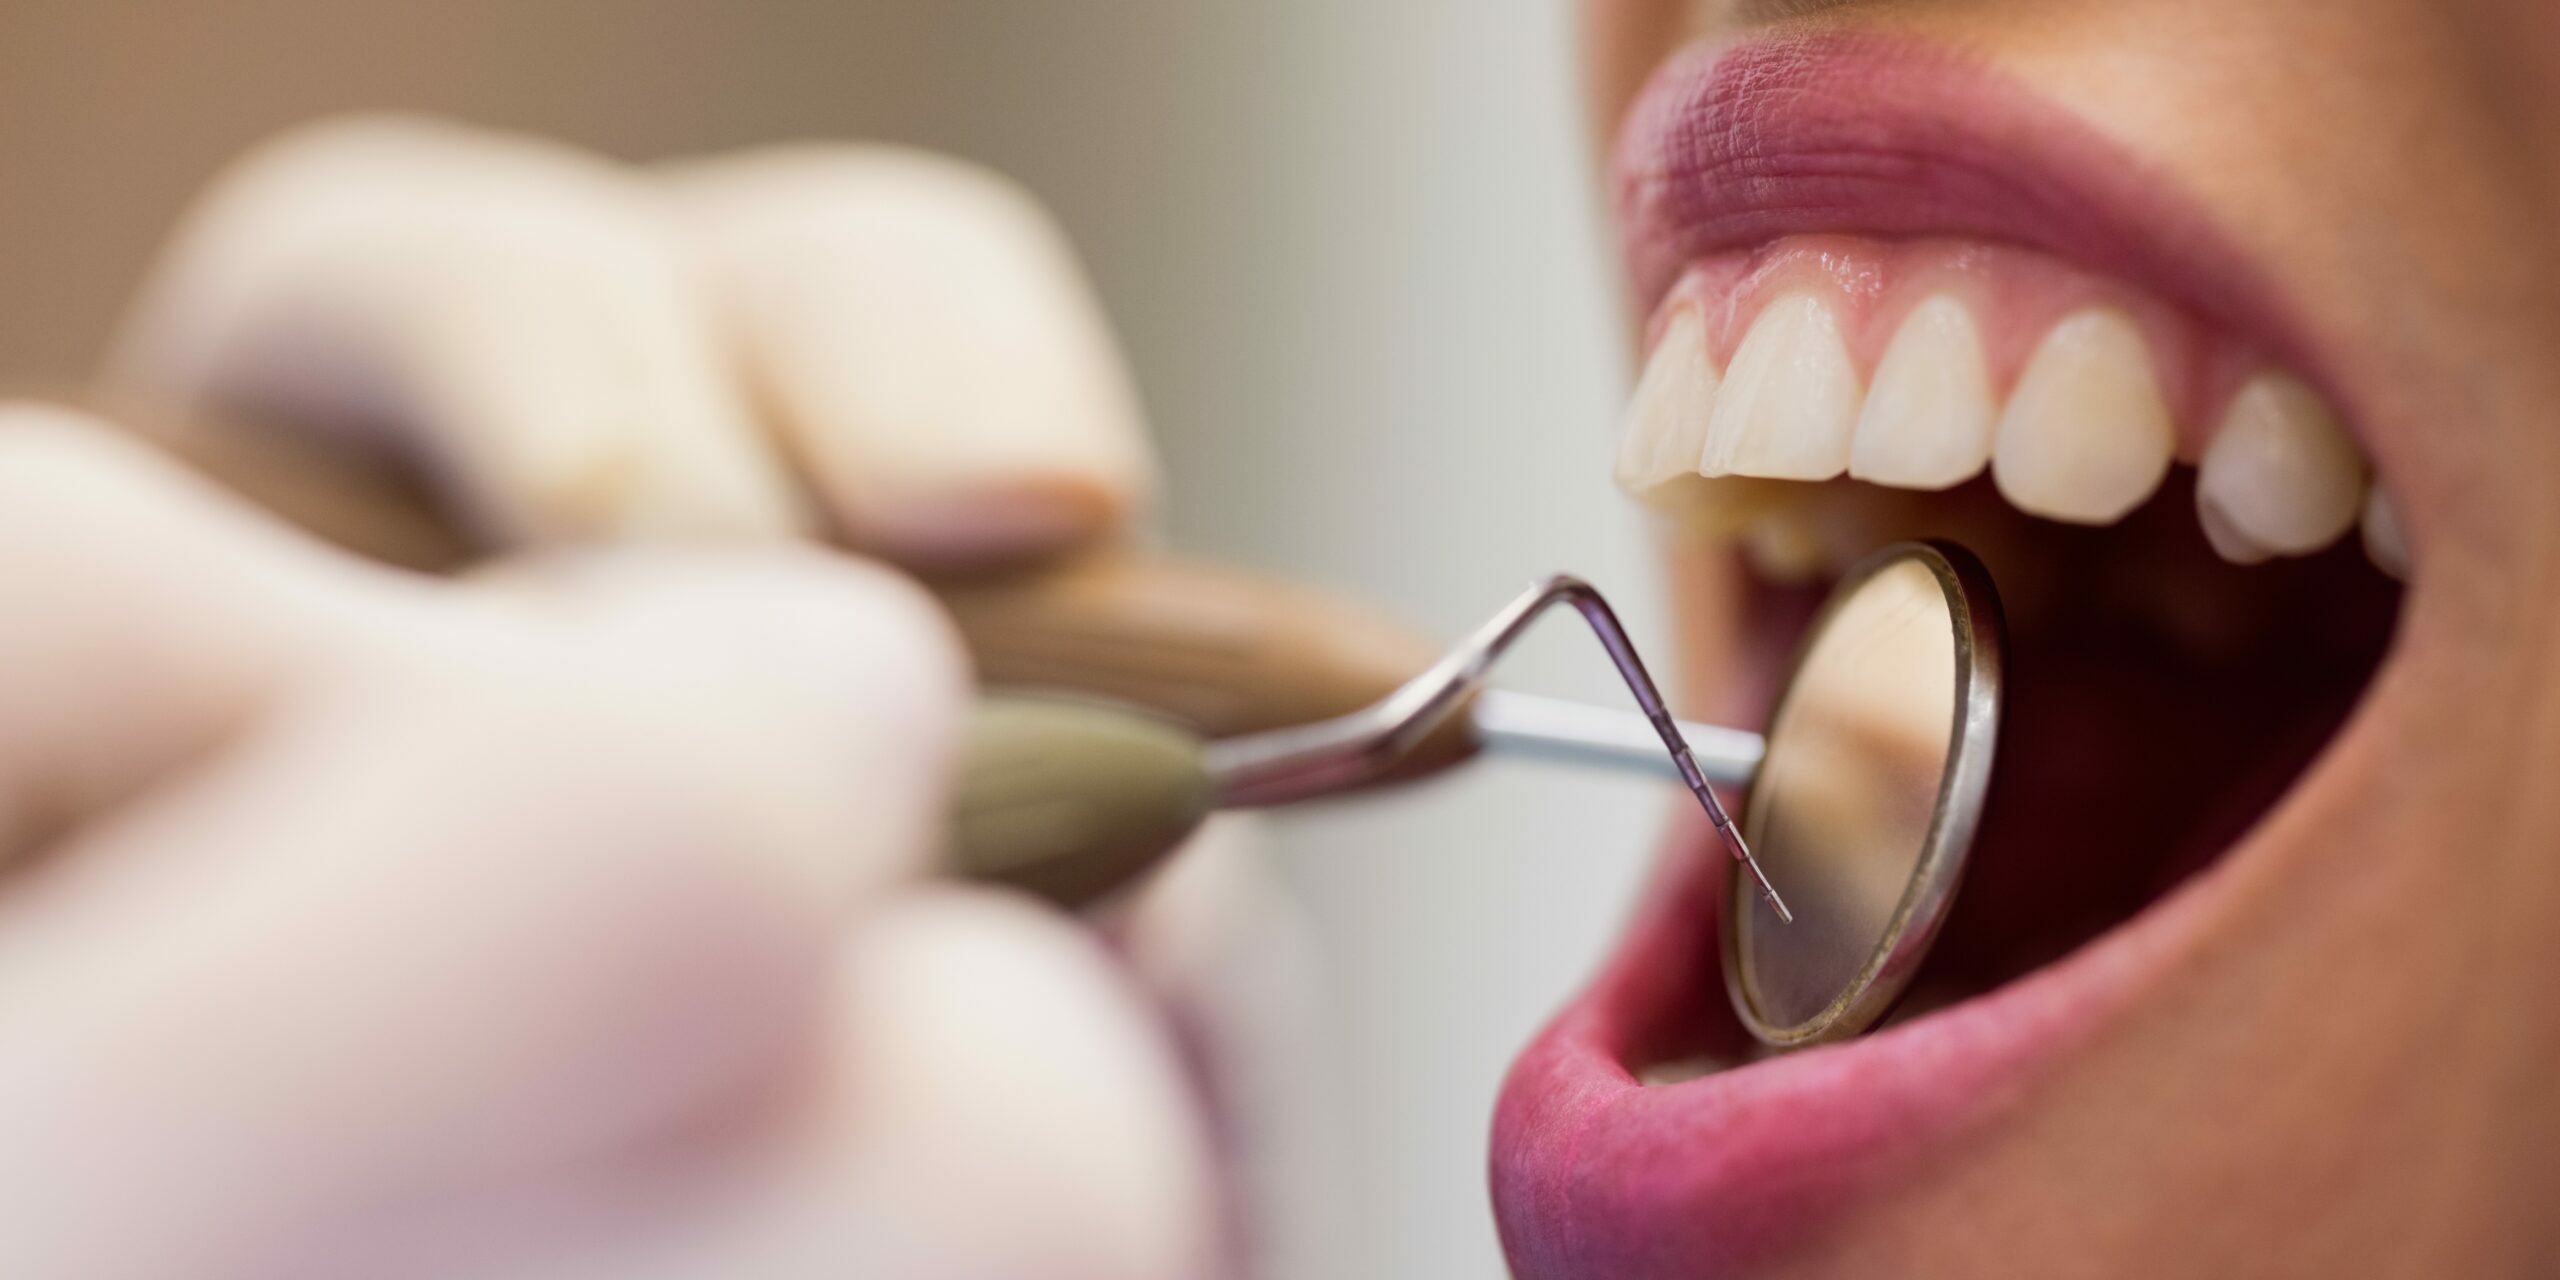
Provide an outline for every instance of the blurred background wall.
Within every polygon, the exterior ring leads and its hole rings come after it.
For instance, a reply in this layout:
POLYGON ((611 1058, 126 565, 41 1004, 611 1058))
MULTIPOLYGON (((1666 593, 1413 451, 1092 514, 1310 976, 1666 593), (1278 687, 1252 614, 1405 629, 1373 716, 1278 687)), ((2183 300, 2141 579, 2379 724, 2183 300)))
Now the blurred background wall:
MULTIPOLYGON (((944 149, 1009 170, 1052 205, 1080 245, 1128 344, 1174 479, 1163 521, 1170 543, 1369 594, 1445 635, 1472 623, 1537 573, 1571 568, 1609 587, 1643 640, 1658 640, 1661 613, 1634 517, 1607 484, 1610 427, 1624 386, 1624 342, 1582 143, 1568 0, 1289 0, 1288 4, 1206 5, 1165 0, 875 0, 865 3, 633 0, 244 0, 200 5, 14 0, 0 7, 0 377, 79 375, 183 200, 229 155, 278 128, 323 112, 379 108, 432 111, 560 136, 634 160, 803 136, 892 139, 944 149)), ((1309 1191, 1332 1202, 1326 1239, 1282 1243, 1303 1276, 1456 1277, 1500 1274, 1484 1185, 1486 1121, 1508 1058, 1586 972, 1624 909, 1664 803, 1650 786, 1496 765, 1424 791, 1281 820, 1274 855, 1316 922, 1334 998, 1326 1032, 1291 1069, 1335 1085, 1345 1169, 1309 1191)), ((1505 674, 1525 686, 1595 698, 1620 697, 1587 640, 1558 622, 1505 674)))

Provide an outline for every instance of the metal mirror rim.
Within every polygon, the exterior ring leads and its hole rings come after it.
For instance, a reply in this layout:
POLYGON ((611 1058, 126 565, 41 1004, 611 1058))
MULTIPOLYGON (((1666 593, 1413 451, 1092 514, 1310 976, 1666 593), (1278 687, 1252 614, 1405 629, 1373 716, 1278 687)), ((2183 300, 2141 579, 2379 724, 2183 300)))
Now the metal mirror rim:
MULTIPOLYGON (((1793 1026, 1775 1026, 1759 1018, 1744 984, 1740 951, 1741 913, 1755 909, 1756 895, 1739 881, 1739 867, 1728 867, 1721 934, 1724 983, 1736 1014, 1755 1037, 1776 1047, 1797 1047, 1852 1038, 1882 1020, 1903 995, 1952 907, 1979 822, 1993 764, 2003 701, 2005 622, 1988 572, 1973 554, 1954 543, 1932 540, 1895 543, 1872 554, 1852 569, 1816 614, 1768 721, 1773 731, 1782 721, 1802 668, 1832 617, 1868 579, 1908 559, 1926 566, 1949 606, 1956 671, 1948 753, 1919 860, 1873 953, 1853 980, 1817 1015, 1793 1026)), ((1762 810, 1749 804, 1744 821, 1746 838, 1759 845, 1762 810)))

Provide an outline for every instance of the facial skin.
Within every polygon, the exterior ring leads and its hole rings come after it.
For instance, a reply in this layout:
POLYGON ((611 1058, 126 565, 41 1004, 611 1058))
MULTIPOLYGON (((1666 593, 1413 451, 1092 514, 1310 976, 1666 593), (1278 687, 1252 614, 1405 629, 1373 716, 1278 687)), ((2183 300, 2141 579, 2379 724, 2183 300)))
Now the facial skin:
MULTIPOLYGON (((2560 10, 2493 0, 1970 0, 1786 3, 1589 0, 1586 45, 1603 155, 1655 70, 1692 44, 1798 32, 1869 38, 1953 50, 2045 98, 2190 206, 2255 274, 2284 334, 2262 335, 2323 388, 2399 508, 2414 563, 2393 648, 2359 709, 2311 772, 2239 845, 2171 948, 2099 1025, 1912 1161, 1829 1205, 1819 1228, 1755 1253, 1742 1269, 1778 1275, 2493 1275, 2534 1273, 2560 1257, 2550 1189, 2560 1172, 2560 1009, 2548 996, 2560 979, 2560 790, 2550 783, 2560 744, 2560 430, 2560 10)), ((1523 1274, 1566 1274, 1614 1254, 1503 1193, 1506 1166, 1541 1158, 1537 1135, 1497 1145, 1496 1194, 1523 1274)), ((1711 707, 1725 635, 1703 624, 1688 635, 1693 704, 1711 707)), ((1718 617, 1724 573, 1688 566, 1680 575, 1688 617, 1718 617)), ((1661 299, 1638 285, 1639 320, 1661 299)))

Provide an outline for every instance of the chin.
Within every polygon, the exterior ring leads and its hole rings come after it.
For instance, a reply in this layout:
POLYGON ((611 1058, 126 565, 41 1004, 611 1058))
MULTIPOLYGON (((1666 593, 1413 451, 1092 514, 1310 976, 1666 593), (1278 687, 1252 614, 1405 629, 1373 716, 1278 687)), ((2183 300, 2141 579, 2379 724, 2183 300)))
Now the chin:
POLYGON ((2007 708, 1985 810, 1957 902, 1905 1000, 1864 1038, 1782 1053, 1758 1045, 1728 1006, 1721 925, 1736 876, 1703 821, 1675 819, 1658 873, 1599 973, 1521 1055, 1498 1103, 1490 1175, 1504 1244, 1520 1276, 2481 1274, 2553 1260, 2513 1154, 2552 1135, 2530 1082, 2554 1061, 2552 1032, 2504 1017, 2487 990, 2555 975, 2534 928, 2560 856, 2543 783, 2553 755, 2546 649, 2482 613, 2554 562, 2472 567, 2458 525, 2528 546, 2483 506, 2464 512, 2416 399, 2382 386, 2370 317, 2302 287, 2303 267, 2053 92, 2050 75, 2012 76, 1981 52, 1834 23, 1694 47, 1664 60, 1625 117, 1612 172, 1641 314, 1643 367, 1616 452, 1616 482, 1662 523, 1679 607, 1686 714, 1760 725, 1817 603, 1870 550, 1905 537, 1955 540, 1985 561, 2007 607, 2007 708))

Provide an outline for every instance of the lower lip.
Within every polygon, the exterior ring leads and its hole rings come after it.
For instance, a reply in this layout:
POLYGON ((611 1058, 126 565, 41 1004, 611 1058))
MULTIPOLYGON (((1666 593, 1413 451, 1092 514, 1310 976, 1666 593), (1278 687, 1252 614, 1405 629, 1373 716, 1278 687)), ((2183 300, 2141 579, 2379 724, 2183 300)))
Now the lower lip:
POLYGON ((1689 823, 1625 944, 1586 994, 1540 1035, 1509 1074, 1494 1121, 1492 1175, 1498 1225, 1519 1276, 1694 1276, 1761 1262, 1804 1242, 1873 1186, 1966 1132, 2100 1023, 2131 989, 2156 936, 2196 910, 2198 881, 2100 942, 1987 996, 1859 1041, 1784 1055, 1676 1084, 1648 1085, 1639 1078, 1651 1064, 1698 1050, 1738 1055, 1746 1039, 1722 1004, 1716 924, 1730 875, 1702 823, 1689 823))

